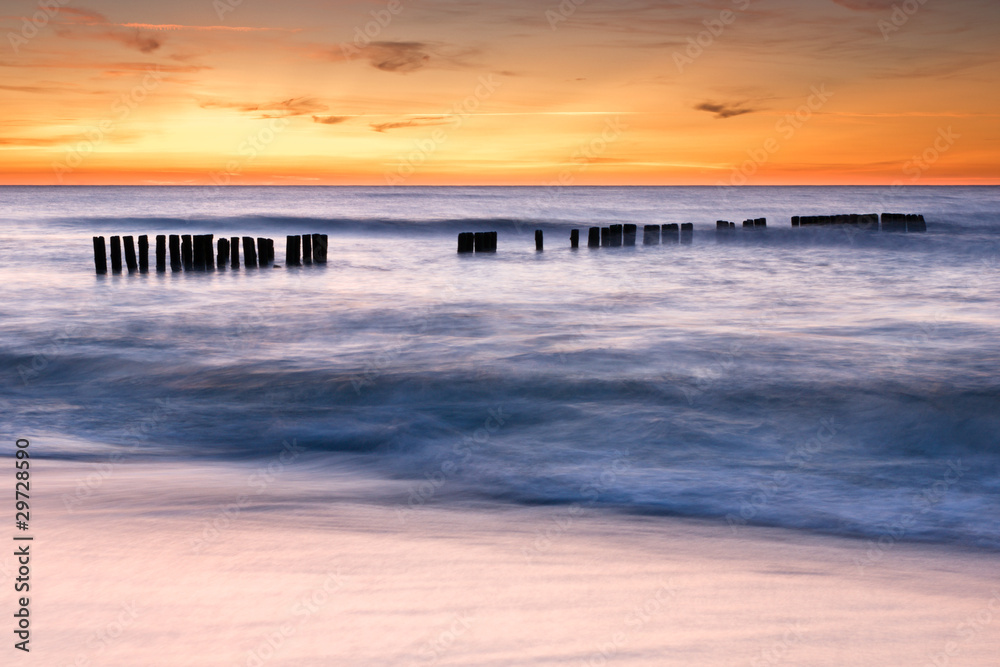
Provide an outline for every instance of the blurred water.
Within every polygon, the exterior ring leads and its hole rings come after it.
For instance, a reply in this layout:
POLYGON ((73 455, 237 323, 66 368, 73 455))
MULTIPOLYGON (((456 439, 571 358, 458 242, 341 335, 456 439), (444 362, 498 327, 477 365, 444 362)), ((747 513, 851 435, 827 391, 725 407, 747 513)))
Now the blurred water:
POLYGON ((359 499, 416 506, 479 498, 512 503, 579 503, 587 507, 717 518, 732 525, 765 524, 844 534, 1000 546, 1000 360, 997 256, 1000 245, 1000 188, 819 188, 0 188, 0 360, 4 432, 41 441, 48 456, 99 462, 109 457, 230 460, 274 456, 292 438, 308 451, 315 477, 346 469, 371 480, 359 499), (174 233, 271 236, 281 265, 285 233, 330 233, 330 263, 324 267, 110 276, 94 276, 91 235, 174 233), (642 224, 695 222, 693 245, 569 250, 569 230, 613 222, 630 222, 642 224), (929 233, 898 235, 839 229, 791 229, 790 215, 885 212, 924 213, 929 233), (457 256, 456 232, 497 229, 500 251, 494 256, 457 256), (714 220, 767 216, 769 228, 717 243, 714 220), (534 252, 533 230, 546 230, 546 252, 534 252), (398 480, 410 480, 409 493, 398 494, 398 480))

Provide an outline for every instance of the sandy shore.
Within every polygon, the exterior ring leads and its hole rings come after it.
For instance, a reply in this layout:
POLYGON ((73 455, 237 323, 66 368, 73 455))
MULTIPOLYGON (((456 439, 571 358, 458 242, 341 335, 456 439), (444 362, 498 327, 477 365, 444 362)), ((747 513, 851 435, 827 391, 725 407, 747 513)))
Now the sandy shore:
MULTIPOLYGON (((995 555, 890 543, 874 554, 866 542, 659 518, 628 518, 567 508, 509 509, 485 506, 444 509, 427 506, 403 513, 393 505, 347 503, 348 477, 317 484, 289 475, 248 498, 248 470, 200 466, 119 465, 84 493, 81 484, 96 468, 49 463, 34 470, 31 654, 4 648, 4 665, 140 665, 574 665, 996 665, 1000 634, 1000 579, 995 555)), ((13 557, 0 558, 0 577, 10 610, 13 557)))

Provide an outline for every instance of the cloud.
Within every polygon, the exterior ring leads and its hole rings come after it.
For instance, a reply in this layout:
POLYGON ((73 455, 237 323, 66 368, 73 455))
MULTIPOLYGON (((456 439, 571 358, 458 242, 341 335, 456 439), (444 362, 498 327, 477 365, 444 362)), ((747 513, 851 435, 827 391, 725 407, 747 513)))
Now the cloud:
POLYGON ((305 97, 297 97, 269 103, 252 103, 212 100, 200 102, 200 107, 206 109, 234 109, 242 113, 257 114, 257 118, 265 119, 307 115, 328 110, 328 106, 313 98, 305 97))
POLYGON ((335 62, 344 62, 359 58, 365 59, 372 67, 385 72, 407 74, 432 66, 440 67, 445 66, 465 67, 480 66, 470 61, 471 57, 478 54, 478 50, 440 43, 416 41, 378 41, 359 47, 343 45, 335 49, 325 48, 313 52, 313 55, 335 62))
POLYGON ((137 30, 133 32, 118 31, 106 33, 107 37, 111 39, 119 42, 131 48, 134 48, 143 53, 151 53, 162 46, 163 41, 160 37, 137 30))
POLYGON ((405 120, 393 121, 382 123, 375 123, 371 124, 372 129, 377 132, 383 133, 389 130, 413 127, 419 127, 449 124, 449 117, 445 116, 418 116, 405 120))
POLYGON ((383 71, 405 73, 413 72, 425 67, 430 60, 430 55, 427 51, 427 45, 421 42, 374 42, 364 51, 373 67, 383 71))
POLYGON ((69 27, 56 28, 56 34, 63 38, 86 39, 102 39, 119 42, 129 48, 135 49, 143 53, 152 53, 161 47, 164 42, 163 37, 139 30, 138 26, 122 29, 123 25, 110 22, 105 16, 97 12, 81 8, 66 8, 60 9, 60 15, 67 19, 55 25, 69 27), (91 28, 108 28, 112 29, 97 30, 91 28))
POLYGON ((893 5, 898 3, 898 0, 833 0, 833 2, 849 9, 860 11, 880 11, 892 9, 893 5))
POLYGON ((339 124, 349 120, 350 116, 323 116, 313 115, 311 120, 315 123, 330 125, 339 124))
POLYGON ((757 110, 744 106, 745 102, 729 103, 718 103, 707 101, 694 106, 696 110, 709 112, 714 114, 716 119, 724 119, 746 114, 753 113, 757 110))

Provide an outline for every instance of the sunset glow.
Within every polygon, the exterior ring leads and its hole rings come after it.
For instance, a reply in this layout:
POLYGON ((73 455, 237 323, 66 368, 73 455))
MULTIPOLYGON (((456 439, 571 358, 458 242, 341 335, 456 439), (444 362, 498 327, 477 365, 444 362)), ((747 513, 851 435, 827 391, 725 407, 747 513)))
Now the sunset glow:
POLYGON ((208 0, 179 3, 50 0, 46 3, 7 0, 2 9, 0 184, 406 184, 656 184, 1000 184, 1000 93, 996 84, 1000 6, 990 0, 805 0, 711 0, 704 2, 577 0, 496 3, 441 0, 310 1, 208 0))

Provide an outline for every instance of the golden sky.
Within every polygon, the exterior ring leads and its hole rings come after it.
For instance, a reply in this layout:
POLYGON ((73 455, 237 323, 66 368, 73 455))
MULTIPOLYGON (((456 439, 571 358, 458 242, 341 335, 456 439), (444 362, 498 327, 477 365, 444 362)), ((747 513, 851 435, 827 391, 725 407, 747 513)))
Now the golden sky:
POLYGON ((677 184, 1000 184, 1000 3, 990 0, 707 0, 701 2, 584 0, 487 2, 474 0, 177 0, 169 2, 99 0, 0 0, 0 183, 7 184, 677 184))

